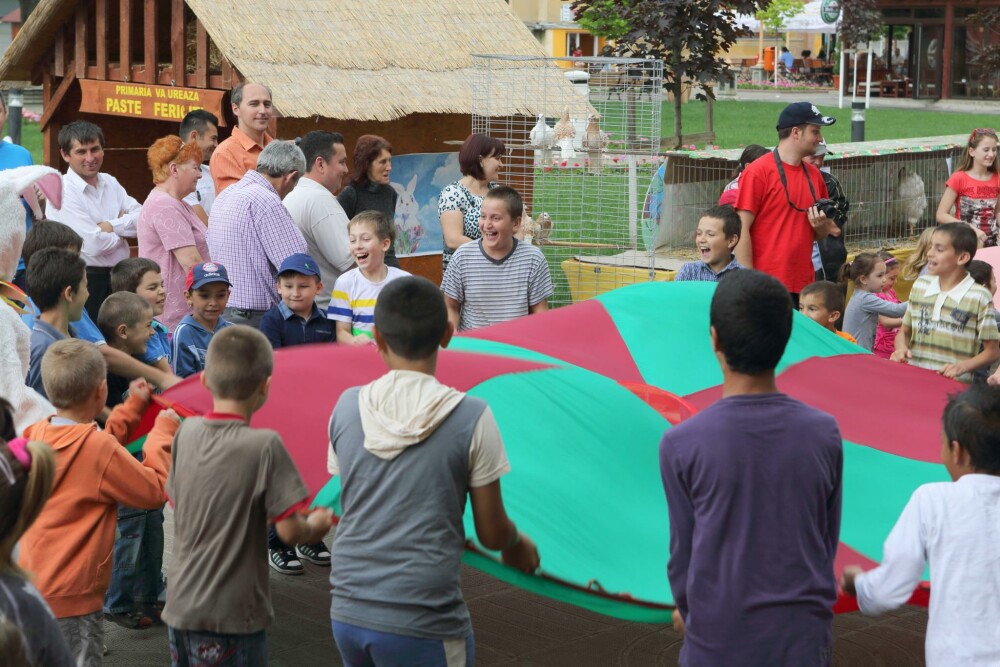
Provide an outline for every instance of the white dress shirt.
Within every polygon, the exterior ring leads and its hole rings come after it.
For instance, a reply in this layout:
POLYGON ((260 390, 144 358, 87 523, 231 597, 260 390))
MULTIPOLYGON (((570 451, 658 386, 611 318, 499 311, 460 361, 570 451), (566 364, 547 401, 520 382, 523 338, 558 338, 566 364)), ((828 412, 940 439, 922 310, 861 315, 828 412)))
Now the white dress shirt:
POLYGON ((924 574, 925 560, 930 566, 931 588, 929 621, 926 638, 926 662, 929 667, 968 667, 1000 664, 1000 476, 968 473, 954 482, 925 484, 915 491, 885 542, 881 566, 856 578, 857 599, 862 613, 873 615, 895 608, 905 603, 924 574))
POLYGON ((183 201, 193 207, 197 205, 201 206, 206 215, 210 214, 212 206, 216 197, 214 183, 208 165, 204 164, 200 164, 201 177, 197 183, 195 191, 186 196, 183 201))
POLYGON ((63 177, 63 207, 57 209, 49 201, 46 205, 46 217, 67 225, 83 238, 81 256, 89 267, 111 267, 130 256, 128 244, 124 237, 136 237, 136 221, 142 208, 139 202, 127 194, 115 177, 99 172, 97 186, 90 185, 70 169, 63 177), (114 232, 104 232, 97 226, 101 222, 109 222, 114 232))

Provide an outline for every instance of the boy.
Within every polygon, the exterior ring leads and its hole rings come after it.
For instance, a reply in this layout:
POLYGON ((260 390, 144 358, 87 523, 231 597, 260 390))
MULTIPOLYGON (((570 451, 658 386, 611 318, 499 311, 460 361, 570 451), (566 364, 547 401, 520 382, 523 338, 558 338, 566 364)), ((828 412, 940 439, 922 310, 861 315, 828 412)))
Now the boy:
POLYGON ((482 235, 479 240, 467 243, 455 251, 446 269, 442 284, 452 325, 460 332, 511 320, 522 316, 548 310, 547 299, 554 293, 548 266, 542 251, 513 237, 521 225, 523 210, 522 198, 513 188, 501 186, 488 191, 482 202, 479 226, 482 235))
POLYGON ((849 333, 837 330, 835 325, 840 318, 843 311, 845 299, 842 287, 833 282, 820 280, 808 285, 801 290, 799 297, 799 312, 828 330, 838 335, 852 343, 857 343, 856 339, 849 333))
POLYGON ((362 211, 347 224, 350 249, 358 266, 340 275, 336 280, 328 310, 328 317, 335 322, 337 343, 353 345, 366 345, 372 343, 373 312, 380 291, 391 281, 410 274, 402 270, 385 264, 385 254, 395 241, 395 227, 382 212, 374 211, 362 211))
POLYGON ((963 223, 947 223, 937 227, 932 235, 927 257, 928 275, 919 277, 911 290, 910 299, 899 334, 895 337, 895 349, 890 360, 933 370, 947 377, 970 383, 976 370, 988 368, 1000 355, 1000 333, 997 328, 992 296, 987 288, 977 285, 967 270, 967 265, 974 257, 977 247, 977 236, 970 226, 963 223))
POLYGON ((21 542, 21 566, 35 574, 35 583, 51 608, 80 666, 100 666, 103 643, 102 603, 111 575, 111 560, 115 531, 115 508, 118 503, 146 509, 158 508, 164 501, 164 487, 170 462, 170 443, 179 422, 171 409, 160 414, 145 443, 143 463, 135 460, 122 445, 129 442, 150 400, 150 388, 146 380, 133 381, 127 401, 113 410, 102 431, 93 420, 105 406, 107 393, 106 364, 98 349, 87 341, 67 339, 51 344, 42 362, 42 376, 47 394, 57 414, 26 428, 25 437, 49 443, 55 452, 58 474, 50 499, 21 542))
MULTIPOLYGON (((274 349, 302 344, 335 342, 334 325, 325 316, 315 303, 315 298, 323 289, 319 267, 310 255, 298 252, 285 259, 280 266, 277 278, 277 288, 282 301, 263 316, 259 327, 274 349)), ((325 567, 330 564, 330 553, 323 542, 298 546, 294 550, 279 540, 273 525, 268 528, 269 563, 273 570, 283 574, 302 574, 304 570, 299 558, 325 567)))
POLYGON ((47 349, 55 342, 64 339, 77 337, 75 329, 70 323, 80 319, 89 295, 87 284, 86 265, 79 255, 63 248, 47 248, 34 254, 29 261, 27 275, 28 292, 40 313, 33 323, 32 330, 29 369, 25 383, 46 397, 42 376, 42 359, 47 349))
MULTIPOLYGON (((117 292, 112 294, 102 303, 98 316, 97 324, 107 344, 133 357, 139 357, 145 353, 152 333, 153 312, 148 303, 138 295, 127 292, 117 292)), ((129 380, 109 371, 107 406, 112 407, 124 402, 129 386, 129 380)))
POLYGON ((845 568, 842 584, 846 592, 857 597, 861 612, 872 616, 898 607, 907 601, 924 574, 925 562, 930 566, 932 594, 926 640, 926 658, 928 667, 949 667, 1000 664, 1000 644, 997 640, 997 619, 1000 615, 1000 584, 995 567, 1000 549, 1000 533, 997 529, 997 518, 1000 514, 1000 389, 977 383, 963 393, 951 396, 943 413, 942 460, 953 481, 925 484, 916 489, 886 540, 881 565, 867 573, 855 566, 845 568))
POLYGON ((130 292, 135 293, 144 299, 152 308, 152 334, 148 342, 146 351, 138 356, 140 360, 167 373, 172 373, 170 365, 171 351, 168 328, 154 318, 163 313, 166 296, 166 292, 159 265, 155 262, 145 258, 138 257, 124 260, 115 265, 111 273, 111 284, 112 292, 130 292))
POLYGON ((791 297, 779 281, 758 271, 740 270, 719 283, 710 306, 710 335, 723 375, 723 398, 664 434, 659 450, 661 473, 669 511, 671 544, 668 577, 679 614, 676 625, 686 625, 686 638, 680 654, 680 665, 726 665, 730 667, 769 665, 826 666, 832 655, 832 606, 838 596, 833 567, 839 536, 843 452, 838 426, 832 417, 777 391, 774 372, 790 336, 793 318, 791 297), (733 566, 752 563, 752 573, 733 566))
POLYGON ((336 559, 329 578, 333 587, 331 613, 334 637, 345 664, 371 664, 372 655, 381 664, 444 664, 471 665, 473 653, 472 627, 459 582, 460 561, 465 545, 463 515, 467 495, 471 500, 477 535, 484 548, 501 551, 504 563, 529 573, 539 566, 538 550, 530 539, 519 532, 504 510, 499 480, 510 468, 494 417, 485 402, 440 384, 434 377, 439 347, 448 344, 453 331, 440 290, 426 279, 411 277, 395 281, 384 289, 375 308, 375 344, 390 372, 368 385, 347 390, 336 404, 330 423, 329 471, 341 475, 343 512, 331 549, 336 559))
POLYGON ((702 260, 685 263, 677 273, 675 281, 697 280, 717 282, 730 272, 744 268, 736 261, 733 251, 739 241, 742 226, 739 216, 731 206, 715 206, 706 211, 699 221, 695 235, 695 241, 702 260))
POLYGON ((172 360, 174 373, 182 378, 204 370, 208 346, 213 336, 223 329, 232 325, 221 316, 228 302, 231 284, 225 267, 212 261, 193 266, 189 271, 186 284, 185 298, 193 313, 184 317, 174 331, 172 345, 172 360))
POLYGON ((162 617, 168 626, 173 665, 202 665, 215 660, 248 666, 267 665, 266 627, 272 622, 265 537, 268 520, 274 520, 279 537, 287 544, 318 543, 331 527, 329 510, 317 508, 305 520, 298 512, 308 507, 309 494, 277 433, 249 427, 250 418, 267 400, 273 367, 273 354, 266 338, 254 328, 233 325, 218 332, 209 342, 202 381, 213 395, 213 411, 203 417, 190 418, 181 425, 175 437, 173 466, 166 490, 174 504, 175 528, 173 555, 168 572, 167 602, 162 617), (214 649, 211 660, 204 655, 206 643, 214 649))

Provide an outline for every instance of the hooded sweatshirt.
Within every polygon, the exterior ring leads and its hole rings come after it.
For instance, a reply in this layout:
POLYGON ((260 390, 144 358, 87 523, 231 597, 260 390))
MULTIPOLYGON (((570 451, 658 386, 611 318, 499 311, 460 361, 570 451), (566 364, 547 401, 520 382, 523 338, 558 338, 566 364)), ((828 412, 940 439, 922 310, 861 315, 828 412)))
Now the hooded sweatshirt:
POLYGON ((52 417, 29 426, 25 432, 27 438, 48 443, 55 452, 56 472, 52 494, 38 518, 20 541, 20 565, 34 575, 34 582, 57 618, 77 616, 100 611, 110 581, 116 522, 116 506, 120 504, 141 509, 156 509, 165 502, 164 488, 170 461, 170 444, 178 424, 175 420, 160 415, 144 446, 144 461, 140 463, 122 445, 128 442, 148 402, 134 395, 113 410, 102 432, 95 422, 65 424, 63 419, 52 417))

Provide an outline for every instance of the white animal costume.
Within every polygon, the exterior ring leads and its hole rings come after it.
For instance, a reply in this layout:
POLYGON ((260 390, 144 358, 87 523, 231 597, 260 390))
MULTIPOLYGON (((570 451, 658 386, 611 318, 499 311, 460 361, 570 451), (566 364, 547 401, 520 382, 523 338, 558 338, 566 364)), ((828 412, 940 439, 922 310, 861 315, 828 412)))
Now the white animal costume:
POLYGON ((25 212, 19 196, 24 196, 37 217, 41 217, 41 210, 35 191, 35 185, 55 207, 61 205, 62 181, 58 171, 45 166, 26 166, 0 172, 0 295, 3 299, 0 303, 0 395, 12 404, 15 412, 15 428, 19 434, 29 425, 54 413, 54 409, 46 399, 24 383, 29 368, 31 332, 21 320, 15 302, 25 300, 22 292, 8 282, 15 275, 25 236, 25 212))

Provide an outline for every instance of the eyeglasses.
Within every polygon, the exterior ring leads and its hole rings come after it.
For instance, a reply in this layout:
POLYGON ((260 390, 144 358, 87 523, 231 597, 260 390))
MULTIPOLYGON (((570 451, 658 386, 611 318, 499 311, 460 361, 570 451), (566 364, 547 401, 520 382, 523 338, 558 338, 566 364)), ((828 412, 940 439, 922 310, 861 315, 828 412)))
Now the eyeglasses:
POLYGON ((976 128, 971 132, 969 139, 969 143, 974 142, 975 137, 981 135, 991 136, 995 138, 998 136, 995 130, 991 128, 976 128))

